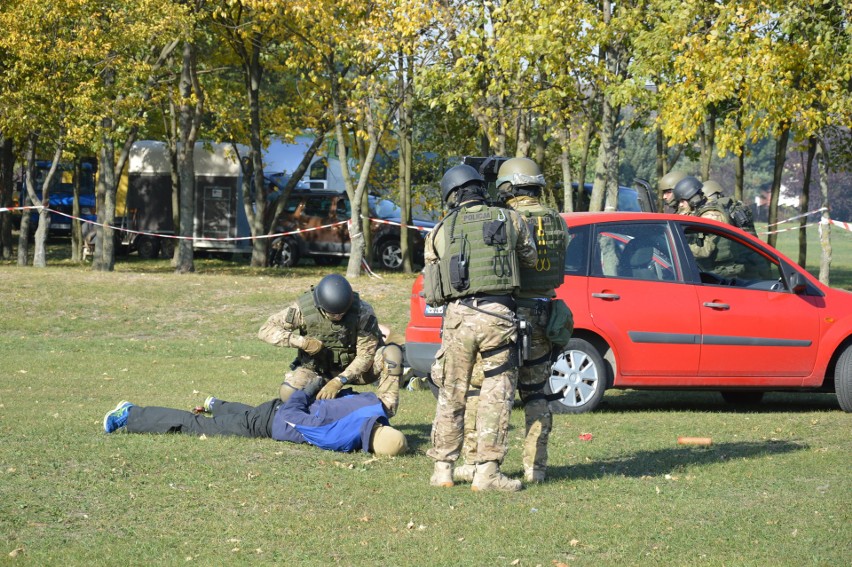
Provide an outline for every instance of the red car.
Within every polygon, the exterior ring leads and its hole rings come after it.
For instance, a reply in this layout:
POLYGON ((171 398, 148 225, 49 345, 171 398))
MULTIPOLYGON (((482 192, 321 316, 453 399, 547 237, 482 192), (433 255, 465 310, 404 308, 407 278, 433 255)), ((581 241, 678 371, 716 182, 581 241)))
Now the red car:
MULTIPOLYGON (((717 390, 730 403, 758 403, 766 391, 836 392, 842 410, 852 412, 852 293, 827 287, 774 248, 730 225, 696 217, 665 214, 608 212, 563 214, 572 234, 565 259, 565 282, 556 292, 572 309, 575 322, 574 336, 553 365, 547 386, 548 392, 563 392, 563 398, 551 403, 554 412, 581 413, 597 408, 607 388, 717 390)), ((410 319, 406 332, 406 358, 416 374, 427 375, 439 345, 442 308, 426 305, 421 294, 422 274, 412 286, 410 319)))

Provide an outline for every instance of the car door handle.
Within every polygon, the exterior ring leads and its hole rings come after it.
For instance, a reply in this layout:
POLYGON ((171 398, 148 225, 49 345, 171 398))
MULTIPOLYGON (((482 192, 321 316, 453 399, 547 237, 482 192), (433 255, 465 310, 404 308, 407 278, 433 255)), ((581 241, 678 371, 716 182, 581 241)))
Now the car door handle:
POLYGON ((713 309, 720 310, 730 310, 730 305, 725 303, 713 302, 703 302, 703 306, 713 309))
POLYGON ((592 293, 592 297, 601 299, 610 300, 616 300, 620 299, 620 295, 613 293, 592 293))

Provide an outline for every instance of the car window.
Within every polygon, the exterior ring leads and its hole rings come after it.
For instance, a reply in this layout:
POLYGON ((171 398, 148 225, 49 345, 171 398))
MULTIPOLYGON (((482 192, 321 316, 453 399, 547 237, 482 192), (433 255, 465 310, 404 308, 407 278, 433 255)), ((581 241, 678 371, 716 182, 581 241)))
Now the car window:
POLYGON ((337 199, 336 209, 336 213, 338 220, 342 220, 351 218, 351 209, 350 202, 347 198, 341 197, 337 199))
POLYGON ((682 272, 677 263, 677 257, 673 252, 673 240, 667 223, 603 223, 595 227, 592 275, 608 277, 663 281, 682 281, 682 272))
POLYGON ((586 275, 588 260, 588 246, 590 227, 587 226, 569 228, 569 240, 566 251, 565 260, 565 271, 566 275, 586 275))
POLYGON ((787 291, 783 281, 781 269, 776 259, 768 257, 758 250, 723 233, 714 232, 703 227, 685 225, 684 232, 689 250, 699 270, 702 283, 710 285, 721 285, 780 291, 787 291))
POLYGON ((324 217, 328 216, 331 208, 331 196, 316 196, 307 198, 303 210, 303 215, 310 216, 317 216, 324 217))
POLYGON ((635 189, 624 187, 619 187, 617 195, 617 210, 623 211, 642 212, 638 197, 638 193, 635 189))
POLYGON ((296 210, 301 201, 301 197, 292 197, 287 200, 285 207, 284 212, 288 214, 293 214, 296 210))

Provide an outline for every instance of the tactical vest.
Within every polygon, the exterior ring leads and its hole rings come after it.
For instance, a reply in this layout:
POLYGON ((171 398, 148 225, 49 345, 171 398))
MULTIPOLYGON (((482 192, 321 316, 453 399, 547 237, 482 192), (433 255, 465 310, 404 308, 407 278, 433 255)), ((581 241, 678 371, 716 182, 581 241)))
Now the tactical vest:
POLYGON ((563 222, 559 214, 539 203, 534 204, 530 203, 514 209, 523 216, 536 243, 538 254, 538 260, 535 268, 521 270, 520 276, 521 284, 521 290, 553 290, 564 282, 564 267, 565 253, 567 245, 563 222))
POLYGON ((335 322, 323 316, 315 304, 312 291, 302 295, 297 301, 304 323, 305 330, 303 334, 316 338, 322 342, 324 348, 316 355, 310 355, 300 350, 299 359, 302 365, 319 373, 336 372, 344 368, 355 358, 361 308, 361 304, 358 294, 354 294, 353 303, 341 321, 335 322))
POLYGON ((451 300, 471 296, 478 293, 499 295, 510 293, 520 285, 519 260, 515 249, 518 237, 508 210, 483 204, 478 204, 451 211, 443 221, 443 245, 439 253, 439 264, 441 287, 444 298, 451 300))
POLYGON ((712 210, 723 214, 727 223, 737 227, 753 235, 756 235, 753 218, 751 210, 740 201, 736 201, 729 196, 724 196, 706 203, 696 211, 696 216, 702 216, 702 213, 712 210))

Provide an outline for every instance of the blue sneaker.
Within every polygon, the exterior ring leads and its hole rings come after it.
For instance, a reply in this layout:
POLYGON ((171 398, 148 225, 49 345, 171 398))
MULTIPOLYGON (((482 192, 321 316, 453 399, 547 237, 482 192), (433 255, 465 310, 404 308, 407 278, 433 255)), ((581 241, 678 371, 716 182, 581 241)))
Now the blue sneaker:
POLYGON ((127 401, 121 401, 116 407, 115 409, 107 413, 104 417, 104 429, 107 434, 112 433, 126 426, 129 412, 129 409, 135 405, 127 401))

